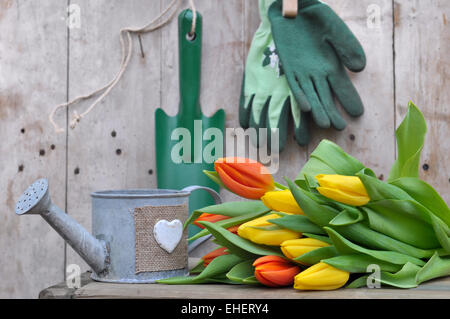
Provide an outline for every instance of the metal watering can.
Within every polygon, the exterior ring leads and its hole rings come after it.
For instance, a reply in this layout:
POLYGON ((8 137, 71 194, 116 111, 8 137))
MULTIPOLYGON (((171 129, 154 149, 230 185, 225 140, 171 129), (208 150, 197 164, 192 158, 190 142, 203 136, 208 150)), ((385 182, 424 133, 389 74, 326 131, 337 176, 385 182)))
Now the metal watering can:
MULTIPOLYGON (((199 186, 192 186, 179 190, 164 190, 160 189, 138 190, 101 191, 92 193, 92 235, 71 217, 52 202, 49 193, 48 181, 43 178, 33 183, 21 196, 16 205, 16 215, 37 214, 42 216, 84 260, 93 270, 91 278, 97 281, 120 283, 150 283, 157 280, 171 277, 188 275, 187 254, 186 250, 186 260, 181 268, 159 271, 136 271, 136 234, 137 230, 132 212, 137 208, 144 207, 182 207, 182 214, 185 221, 188 217, 188 200, 191 192, 201 189, 207 191, 214 199, 216 203, 221 203, 221 199, 218 193, 210 188, 199 186)), ((183 236, 180 243, 184 240, 187 247, 187 236, 183 236)), ((194 242, 190 244, 191 249, 199 243, 194 242)))

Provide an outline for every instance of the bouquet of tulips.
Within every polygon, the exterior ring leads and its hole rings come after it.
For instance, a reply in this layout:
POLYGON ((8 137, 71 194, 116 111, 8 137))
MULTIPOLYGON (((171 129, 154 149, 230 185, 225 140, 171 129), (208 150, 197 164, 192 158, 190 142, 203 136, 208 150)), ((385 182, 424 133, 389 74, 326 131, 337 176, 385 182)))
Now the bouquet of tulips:
POLYGON ((201 261, 191 272, 194 276, 170 278, 158 282, 168 284, 191 284, 210 283, 253 284, 277 287, 293 285, 296 290, 331 290, 346 286, 352 288, 366 286, 369 279, 379 284, 401 288, 412 288, 430 279, 450 275, 450 211, 446 203, 432 187, 418 177, 418 166, 426 132, 426 125, 423 115, 417 107, 410 103, 407 115, 396 132, 398 156, 390 172, 387 182, 379 180, 373 171, 345 152, 337 145, 324 139, 314 151, 294 181, 286 179, 286 186, 275 182, 265 167, 251 159, 225 158, 215 161, 215 172, 205 172, 208 176, 228 190, 252 201, 229 202, 203 208, 193 213, 185 226, 193 222, 203 229, 192 240, 212 233, 219 248, 203 257, 201 261), (374 270, 378 270, 378 276, 373 276, 374 270))

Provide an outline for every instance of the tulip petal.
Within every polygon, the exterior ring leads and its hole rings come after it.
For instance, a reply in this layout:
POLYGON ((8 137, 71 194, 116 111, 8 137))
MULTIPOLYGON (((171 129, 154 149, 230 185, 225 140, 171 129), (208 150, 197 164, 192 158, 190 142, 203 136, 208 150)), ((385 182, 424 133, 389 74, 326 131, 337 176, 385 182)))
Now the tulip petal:
POLYGON ((294 277, 300 272, 300 268, 297 266, 292 266, 294 267, 285 268, 281 270, 273 271, 268 271, 264 270, 260 272, 260 275, 265 279, 277 285, 278 286, 286 286, 291 285, 294 281, 294 277))
POLYGON ((239 183, 233 179, 228 175, 218 166, 216 169, 222 181, 227 187, 229 190, 238 195, 248 199, 258 199, 266 193, 267 189, 251 187, 239 183))
POLYGON ((204 262, 204 266, 206 267, 212 260, 219 256, 229 254, 226 247, 221 247, 217 249, 216 249, 205 255, 201 258, 204 262))
POLYGON ((230 177, 248 186, 256 188, 268 188, 268 190, 274 189, 274 183, 273 178, 268 169, 260 163, 256 161, 246 158, 240 158, 233 157, 229 158, 225 158, 219 159, 214 163, 216 171, 218 167, 226 172, 230 177))
POLYGON ((222 215, 218 215, 214 214, 203 213, 200 217, 196 219, 193 223, 197 226, 203 229, 204 227, 204 226, 197 223, 200 221, 207 221, 213 223, 223 220, 229 219, 230 217, 222 215))
POLYGON ((241 225, 238 229, 238 235, 243 238, 250 240, 254 243, 272 246, 279 246, 282 242, 286 240, 299 238, 301 237, 301 233, 282 228, 276 229, 261 229, 261 227, 269 226, 274 225, 267 221, 270 219, 280 218, 280 216, 276 214, 270 214, 265 216, 264 216, 245 223, 241 225))
POLYGON ((304 290, 331 290, 339 288, 343 286, 347 282, 349 278, 349 274, 348 272, 337 269, 322 262, 310 267, 299 274, 295 277, 295 281, 294 288, 304 290))
POLYGON ((272 255, 266 255, 268 256, 264 256, 257 259, 255 261, 253 264, 254 267, 270 262, 274 262, 285 263, 289 263, 283 258, 278 256, 272 255))
POLYGON ((320 174, 315 177, 323 188, 324 187, 340 189, 341 190, 348 193, 354 193, 355 195, 368 196, 367 192, 364 186, 359 177, 355 176, 335 175, 330 175, 320 174))
POLYGON ((232 226, 226 229, 232 233, 237 234, 238 230, 238 228, 241 226, 239 225, 234 225, 236 226, 232 226))
POLYGON ((270 281, 265 279, 260 273, 259 271, 255 271, 255 276, 258 281, 262 284, 269 287, 278 287, 278 286, 270 281))
POLYGON ((312 238, 301 238, 303 239, 291 240, 286 241, 281 244, 281 249, 284 255, 289 258, 293 259, 305 254, 316 249, 329 246, 329 244, 312 238))
POLYGON ((357 206, 362 206, 366 204, 371 200, 368 196, 362 196, 354 194, 344 192, 344 191, 338 189, 325 187, 316 187, 317 191, 321 194, 326 197, 337 201, 348 205, 357 206))
POLYGON ((289 189, 281 191, 273 191, 267 192, 261 197, 261 201, 269 208, 275 211, 283 212, 293 214, 304 214, 303 210, 299 206, 295 200, 290 190, 289 189))

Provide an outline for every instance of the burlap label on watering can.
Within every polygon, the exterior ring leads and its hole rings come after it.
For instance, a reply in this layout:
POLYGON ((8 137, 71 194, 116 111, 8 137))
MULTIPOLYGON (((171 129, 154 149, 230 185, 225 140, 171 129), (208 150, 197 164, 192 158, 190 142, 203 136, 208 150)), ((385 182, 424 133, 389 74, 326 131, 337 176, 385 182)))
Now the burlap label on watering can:
POLYGON ((178 219, 183 223, 186 219, 188 208, 187 204, 182 205, 170 206, 147 206, 134 209, 134 214, 136 241, 136 273, 182 269, 187 266, 187 228, 183 233, 180 241, 172 253, 169 253, 158 245, 153 233, 154 226, 158 221, 163 220, 172 221, 178 219))

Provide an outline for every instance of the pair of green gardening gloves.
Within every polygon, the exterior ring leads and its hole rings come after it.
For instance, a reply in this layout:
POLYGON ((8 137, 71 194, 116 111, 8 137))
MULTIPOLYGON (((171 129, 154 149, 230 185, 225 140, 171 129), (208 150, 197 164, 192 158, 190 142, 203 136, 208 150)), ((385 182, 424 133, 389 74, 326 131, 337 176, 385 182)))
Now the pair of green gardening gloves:
POLYGON ((307 118, 309 111, 317 125, 323 129, 332 126, 338 130, 344 130, 346 123, 335 106, 333 93, 347 112, 355 118, 363 113, 363 104, 344 67, 354 72, 362 71, 366 63, 364 50, 356 38, 344 22, 325 4, 317 0, 299 0, 298 15, 294 20, 282 16, 282 0, 259 0, 261 23, 254 36, 248 56, 242 87, 239 112, 240 123, 243 128, 267 128, 268 134, 267 141, 270 146, 270 131, 279 128, 279 150, 283 149, 286 144, 289 114, 293 117, 295 138, 299 145, 308 145, 309 139, 307 118))

